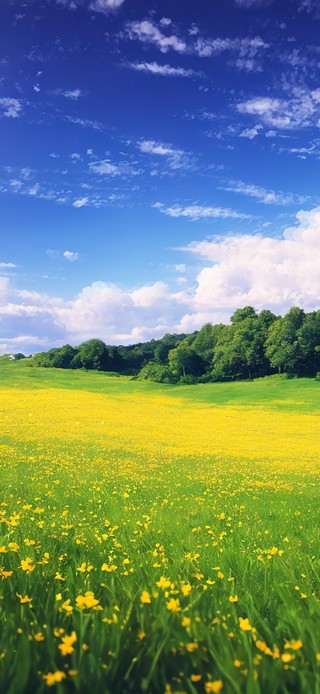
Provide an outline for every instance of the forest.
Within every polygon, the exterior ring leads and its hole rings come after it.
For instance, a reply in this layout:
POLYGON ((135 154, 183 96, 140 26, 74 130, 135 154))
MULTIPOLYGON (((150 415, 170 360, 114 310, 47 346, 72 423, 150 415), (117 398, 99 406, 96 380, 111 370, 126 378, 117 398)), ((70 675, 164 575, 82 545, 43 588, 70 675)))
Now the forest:
POLYGON ((75 347, 68 344, 36 354, 30 360, 30 365, 35 366, 69 369, 81 369, 114 372, 163 383, 184 383, 188 384, 251 379, 284 372, 289 376, 319 377, 320 367, 320 310, 307 313, 299 307, 293 307, 282 317, 266 309, 259 312, 250 306, 235 310, 229 324, 216 324, 206 323, 201 329, 190 334, 165 334, 163 338, 127 346, 106 345, 101 339, 91 339, 75 347))

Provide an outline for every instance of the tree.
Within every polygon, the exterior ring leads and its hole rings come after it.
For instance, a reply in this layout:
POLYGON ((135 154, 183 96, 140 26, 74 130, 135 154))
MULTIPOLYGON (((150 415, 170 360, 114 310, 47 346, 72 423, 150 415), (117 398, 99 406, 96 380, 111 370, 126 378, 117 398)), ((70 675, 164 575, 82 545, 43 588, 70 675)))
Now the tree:
POLYGON ((51 364, 53 367, 66 369, 70 368, 71 363, 77 353, 77 350, 68 344, 65 344, 62 348, 58 349, 53 357, 51 364))
POLYGON ((102 340, 98 339, 91 339, 81 344, 78 348, 79 353, 81 360, 82 366, 86 369, 92 369, 102 371, 108 370, 109 366, 109 359, 108 350, 105 344, 102 340))
POLYGON ((278 369, 279 373, 286 371, 289 373, 298 373, 301 366, 302 354, 301 346, 298 339, 298 332, 303 323, 305 315, 303 310, 297 307, 292 307, 283 318, 279 318, 271 324, 266 342, 266 355, 270 361, 271 366, 278 369))

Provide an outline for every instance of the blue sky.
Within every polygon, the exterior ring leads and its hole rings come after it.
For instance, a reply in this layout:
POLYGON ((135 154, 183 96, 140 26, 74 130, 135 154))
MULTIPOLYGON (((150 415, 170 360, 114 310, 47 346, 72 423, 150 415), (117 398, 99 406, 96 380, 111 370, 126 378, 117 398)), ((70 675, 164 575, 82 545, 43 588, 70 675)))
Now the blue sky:
POLYGON ((113 0, 3 0, 0 9, 0 230, 0 353, 15 351, 30 353, 68 342, 75 344, 95 336, 109 343, 130 343, 161 336, 166 332, 189 332, 208 322, 227 321, 235 308, 248 304, 282 313, 295 303, 310 311, 319 307, 320 198, 319 193, 320 121, 320 0, 200 0, 196 3, 113 0))

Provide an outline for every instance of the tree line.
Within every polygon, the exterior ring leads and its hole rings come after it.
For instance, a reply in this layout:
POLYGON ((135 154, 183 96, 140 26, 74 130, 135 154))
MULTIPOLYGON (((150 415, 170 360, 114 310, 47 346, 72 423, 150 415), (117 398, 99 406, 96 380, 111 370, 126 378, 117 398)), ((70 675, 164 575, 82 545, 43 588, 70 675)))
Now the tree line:
POLYGON ((236 309, 229 324, 205 324, 201 329, 190 334, 166 334, 162 339, 126 346, 111 346, 98 339, 91 339, 75 347, 67 345, 34 355, 31 364, 37 366, 70 369, 87 369, 120 373, 164 383, 192 383, 251 379, 277 373, 285 373, 289 375, 315 377, 320 371, 320 310, 308 313, 297 307, 292 307, 283 317, 277 316, 269 310, 262 310, 259 314, 252 306, 236 309))

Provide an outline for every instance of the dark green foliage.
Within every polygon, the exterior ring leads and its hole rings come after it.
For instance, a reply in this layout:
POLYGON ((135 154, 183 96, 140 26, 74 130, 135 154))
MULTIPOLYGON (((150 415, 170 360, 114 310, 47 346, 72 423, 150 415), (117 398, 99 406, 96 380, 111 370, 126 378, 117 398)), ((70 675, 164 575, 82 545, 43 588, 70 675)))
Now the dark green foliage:
POLYGON ((290 376, 304 376, 315 377, 320 371, 320 310, 308 313, 297 307, 292 307, 284 317, 278 317, 269 310, 262 310, 259 314, 251 305, 235 310, 229 325, 207 323, 201 329, 190 334, 165 334, 164 338, 127 346, 109 346, 99 339, 88 340, 77 347, 66 345, 33 356, 33 364, 38 366, 106 371, 126 374, 161 383, 183 383, 187 384, 250 379, 283 372, 290 376))

